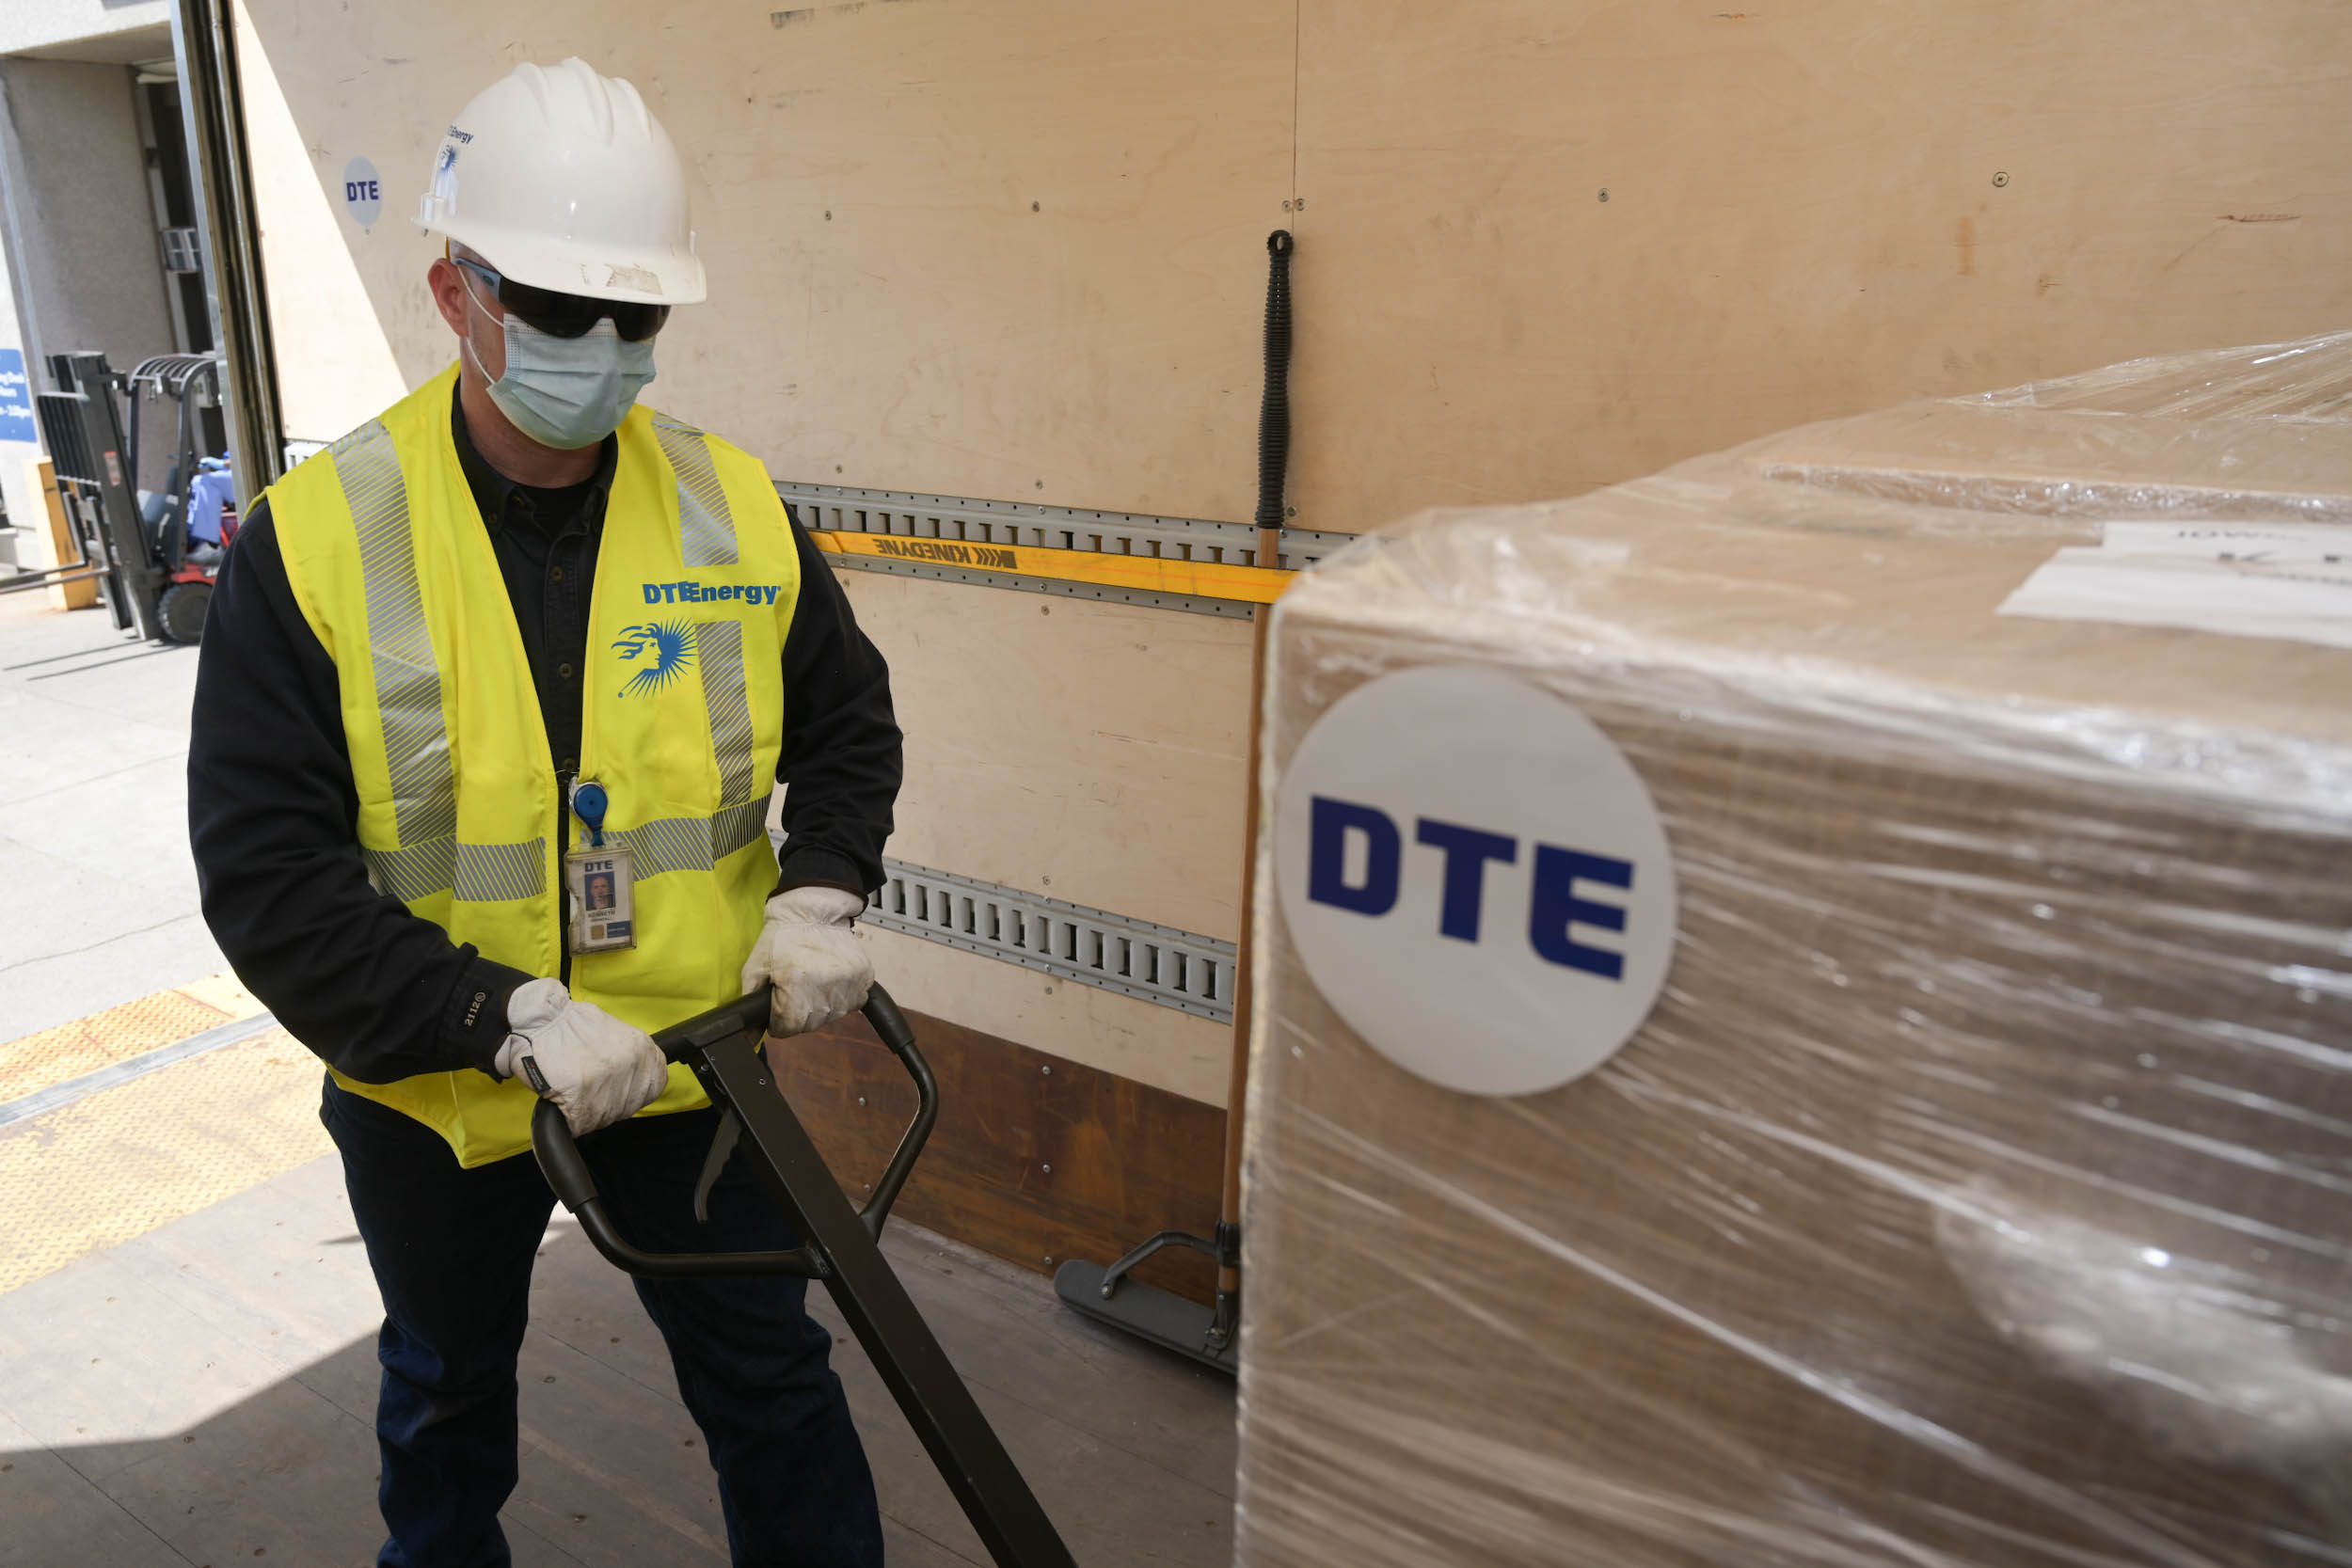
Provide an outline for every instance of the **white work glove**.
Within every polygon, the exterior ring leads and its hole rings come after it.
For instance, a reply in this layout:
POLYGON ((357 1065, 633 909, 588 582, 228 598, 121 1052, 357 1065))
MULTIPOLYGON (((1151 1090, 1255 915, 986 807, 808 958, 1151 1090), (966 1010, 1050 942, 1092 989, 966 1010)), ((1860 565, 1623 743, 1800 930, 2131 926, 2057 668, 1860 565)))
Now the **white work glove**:
POLYGON ((589 1003, 573 1000, 563 983, 550 977, 529 981, 513 991, 507 1006, 508 1036, 494 1063, 501 1075, 518 1078, 561 1109, 575 1135, 584 1135, 632 1116, 664 1093, 668 1080, 666 1060, 649 1035, 589 1003))
POLYGON ((863 896, 836 888, 806 885, 777 895, 767 902, 764 927, 740 974, 746 993, 765 983, 772 985, 771 1035, 782 1038, 818 1028, 862 1007, 874 979, 872 964, 850 923, 867 905, 863 896))

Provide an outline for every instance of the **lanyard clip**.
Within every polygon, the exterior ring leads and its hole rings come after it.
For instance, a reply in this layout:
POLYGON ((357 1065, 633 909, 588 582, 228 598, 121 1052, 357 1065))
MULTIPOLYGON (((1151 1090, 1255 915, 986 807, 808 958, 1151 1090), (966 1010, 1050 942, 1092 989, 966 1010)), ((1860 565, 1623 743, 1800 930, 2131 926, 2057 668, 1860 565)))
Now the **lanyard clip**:
POLYGON ((591 847, 601 847, 605 844, 602 827, 609 806, 608 795, 603 786, 592 781, 582 781, 576 785, 571 798, 573 810, 589 832, 591 847))

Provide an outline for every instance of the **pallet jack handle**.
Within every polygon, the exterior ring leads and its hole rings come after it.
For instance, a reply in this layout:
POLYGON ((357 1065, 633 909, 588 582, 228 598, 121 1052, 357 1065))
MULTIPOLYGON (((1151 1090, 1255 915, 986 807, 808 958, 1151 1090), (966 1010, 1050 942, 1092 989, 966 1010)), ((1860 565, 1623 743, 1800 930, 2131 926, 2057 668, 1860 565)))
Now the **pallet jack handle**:
MULTIPOLYGON (((761 1047, 771 1011, 765 988, 656 1035, 666 1056, 689 1066, 739 1136, 754 1171, 805 1244, 790 1251, 650 1255, 628 1244, 614 1229, 568 1124, 550 1101, 533 1107, 532 1148, 549 1182, 601 1254, 629 1274, 675 1276, 792 1273, 822 1283, 998 1568, 1074 1568, 1070 1552, 878 1245, 879 1231, 937 1118, 937 1087, 905 1018, 879 984, 870 990, 863 1014, 916 1084, 919 1109, 864 1210, 856 1209, 792 1110, 761 1047)), ((724 1159, 724 1137, 713 1152, 724 1159)))
MULTIPOLYGON (((564 1116, 550 1101, 534 1106, 532 1130, 533 1152, 550 1186, 599 1253, 632 1275, 673 1277, 784 1274, 822 1280, 832 1272, 824 1255, 808 1245, 784 1252, 650 1253, 634 1246, 617 1232, 564 1116)), ((876 1240, 937 1120, 937 1085, 902 1012, 880 984, 873 985, 862 1012, 881 1040, 902 1063, 915 1085, 919 1101, 915 1115, 858 1218, 876 1240)), ((654 1038, 668 1061, 681 1061, 710 1047, 764 1032, 770 1016, 770 991, 766 987, 664 1030, 654 1038)), ((722 1134, 731 1140, 735 1129, 729 1125, 722 1134)))

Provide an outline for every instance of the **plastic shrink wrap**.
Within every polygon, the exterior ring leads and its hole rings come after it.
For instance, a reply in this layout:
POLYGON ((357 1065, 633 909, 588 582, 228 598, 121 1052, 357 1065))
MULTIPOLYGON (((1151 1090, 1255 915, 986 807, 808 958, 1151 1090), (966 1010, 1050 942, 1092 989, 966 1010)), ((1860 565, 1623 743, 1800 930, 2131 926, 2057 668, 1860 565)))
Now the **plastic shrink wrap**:
MULTIPOLYGON (((1977 399, 1927 403, 1798 431, 1565 503, 1432 514, 1359 543, 1295 584, 1275 621, 1249 1131, 1239 1556, 1245 1567, 1535 1563, 1616 1568, 2138 1568, 2352 1564, 2352 336, 2139 363, 1977 399), (1406 987, 1397 1014, 1369 1016, 1343 963, 1304 953, 1292 902, 1312 848, 1286 811, 1301 745, 1340 701, 1404 670, 1499 672, 1589 720, 1632 767, 1661 821, 1677 889, 1663 988, 1620 1051, 1565 1085, 1522 1094, 1463 1093, 1400 1066, 1395 1033, 1423 998, 1445 1009, 1419 1049, 1476 1055, 1504 1002, 1459 983, 1463 911, 1358 895, 1383 875, 1430 878, 1445 846, 1405 826, 1387 849, 1355 847, 1318 919, 1406 987)), ((1520 940, 1528 865, 1483 852, 1484 942, 1520 940)), ((1515 1043, 1540 1057, 1597 1017, 1588 974, 1550 994, 1559 1033, 1515 1043)), ((1387 731, 1397 758, 1477 721, 1442 712, 1387 731)), ((1635 944, 1643 933, 1587 910, 1589 945, 1635 944)), ((1516 720, 1469 767, 1510 768, 1516 720)), ((1324 763, 1316 791, 1352 792, 1324 763)))

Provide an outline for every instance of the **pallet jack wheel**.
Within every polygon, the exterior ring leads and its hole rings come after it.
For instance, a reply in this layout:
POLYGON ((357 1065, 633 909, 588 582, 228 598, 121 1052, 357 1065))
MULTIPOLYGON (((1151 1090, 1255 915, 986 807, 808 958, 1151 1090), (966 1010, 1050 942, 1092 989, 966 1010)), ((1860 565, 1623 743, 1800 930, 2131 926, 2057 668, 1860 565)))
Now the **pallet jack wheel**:
POLYGON ((157 612, 164 637, 172 643, 196 644, 200 640, 213 586, 208 582, 192 581, 173 584, 160 597, 157 612))

